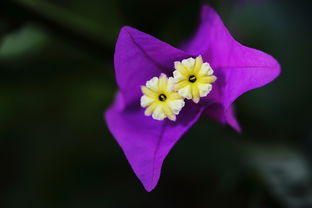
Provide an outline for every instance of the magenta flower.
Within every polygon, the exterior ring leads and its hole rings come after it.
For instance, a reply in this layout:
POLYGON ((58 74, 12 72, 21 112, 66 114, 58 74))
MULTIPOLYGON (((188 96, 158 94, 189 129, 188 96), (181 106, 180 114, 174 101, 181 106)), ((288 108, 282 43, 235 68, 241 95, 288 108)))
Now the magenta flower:
POLYGON ((147 191, 153 190, 159 180, 162 164, 166 156, 174 145, 181 137, 197 120, 203 112, 212 118, 223 124, 228 124, 240 132, 240 127, 233 114, 232 103, 242 94, 249 90, 263 86, 275 79, 280 74, 280 67, 277 61, 269 55, 258 50, 246 47, 235 41, 226 28, 217 13, 206 5, 202 7, 200 24, 194 37, 180 49, 176 48, 149 35, 130 27, 123 27, 120 32, 116 46, 114 59, 117 83, 119 88, 114 104, 108 110, 105 115, 106 121, 110 130, 123 150, 133 170, 144 186, 147 191))

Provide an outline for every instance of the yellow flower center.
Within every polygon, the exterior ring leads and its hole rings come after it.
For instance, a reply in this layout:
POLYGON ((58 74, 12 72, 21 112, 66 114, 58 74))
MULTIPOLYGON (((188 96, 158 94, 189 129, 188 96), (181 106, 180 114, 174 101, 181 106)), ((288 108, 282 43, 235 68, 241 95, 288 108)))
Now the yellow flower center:
POLYGON ((196 59, 192 58, 185 59, 180 62, 179 61, 175 62, 175 71, 173 72, 174 80, 174 87, 177 92, 183 97, 188 99, 192 99, 195 103, 199 103, 200 97, 206 97, 212 89, 212 83, 217 79, 213 75, 213 71, 208 62, 203 63, 202 57, 198 56, 196 59))
POLYGON ((146 108, 145 113, 146 117, 152 115, 152 118, 159 120, 163 120, 167 118, 173 121, 177 120, 176 119, 176 115, 178 115, 180 111, 184 106, 184 98, 177 93, 174 89, 174 85, 173 78, 168 79, 165 74, 161 74, 159 78, 155 77, 150 80, 146 82, 146 86, 142 86, 141 89, 143 94, 140 101, 141 107, 146 108))

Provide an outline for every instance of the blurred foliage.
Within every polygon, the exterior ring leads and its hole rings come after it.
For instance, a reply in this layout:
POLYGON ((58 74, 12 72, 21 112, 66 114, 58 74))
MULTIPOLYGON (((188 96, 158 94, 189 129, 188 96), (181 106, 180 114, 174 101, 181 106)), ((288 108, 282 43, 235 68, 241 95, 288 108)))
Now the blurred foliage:
POLYGON ((312 86, 310 79, 312 72, 310 68, 311 28, 311 6, 309 1, 262 0, 219 0, 205 1, 214 6, 235 38, 244 44, 268 52, 278 59, 282 66, 282 74, 277 80, 262 88, 246 93, 236 103, 237 114, 243 128, 243 134, 238 134, 228 127, 224 127, 204 117, 182 138, 165 161, 159 185, 153 192, 147 193, 133 173, 122 152, 108 130, 103 120, 103 113, 113 100, 116 89, 113 62, 113 49, 120 28, 124 25, 130 25, 177 46, 191 35, 196 25, 200 1, 174 0, 150 0, 94 0, 90 1, 76 0, 2 0, 0 4, 0 139, 0 207, 76 207, 231 207, 272 208, 285 207, 312 207, 311 162, 312 158, 311 97, 312 86))
POLYGON ((13 59, 20 55, 22 56, 25 55, 29 56, 29 53, 32 53, 33 51, 40 50, 40 48, 44 46, 46 38, 46 36, 40 30, 35 27, 31 25, 25 25, 25 26, 18 30, 9 34, 4 36, 2 40, 0 51, 0 55, 1 59, 13 59))

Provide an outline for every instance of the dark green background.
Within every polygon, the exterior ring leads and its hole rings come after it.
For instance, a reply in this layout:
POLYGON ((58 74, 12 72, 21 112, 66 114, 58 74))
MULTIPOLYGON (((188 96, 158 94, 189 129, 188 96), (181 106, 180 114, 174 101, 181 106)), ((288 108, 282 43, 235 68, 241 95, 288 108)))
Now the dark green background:
POLYGON ((132 171, 119 147, 109 132, 103 120, 103 113, 112 102, 116 91, 113 63, 113 50, 119 30, 123 25, 130 25, 176 46, 188 37, 196 27, 201 1, 176 0, 1 0, 0 7, 0 207, 8 208, 15 207, 47 208, 62 207, 66 208, 131 207, 158 208, 177 207, 266 208, 275 207, 312 208, 311 159, 312 140, 311 79, 312 75, 311 58, 311 5, 307 1, 265 0, 222 0, 208 1, 216 9, 235 38, 242 43, 272 54, 282 65, 282 74, 278 79, 265 87, 248 92, 236 101, 237 116, 244 133, 238 134, 228 127, 224 127, 203 116, 175 147, 165 161, 159 184, 153 192, 147 193, 132 171))

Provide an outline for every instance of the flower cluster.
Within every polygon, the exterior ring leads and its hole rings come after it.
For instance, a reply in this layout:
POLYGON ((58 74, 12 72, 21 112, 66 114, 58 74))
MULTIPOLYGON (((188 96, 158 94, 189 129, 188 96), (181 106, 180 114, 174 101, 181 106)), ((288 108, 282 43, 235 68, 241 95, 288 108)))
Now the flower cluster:
POLYGON ((205 97, 212 89, 212 84, 217 78, 213 75, 213 71, 209 63, 203 63, 202 57, 198 56, 196 59, 192 58, 185 59, 180 62, 175 60, 174 65, 175 70, 173 73, 173 77, 168 77, 162 73, 159 78, 155 77, 146 82, 146 86, 142 86, 141 88, 143 95, 141 98, 141 107, 146 108, 145 113, 146 117, 152 115, 155 120, 163 120, 167 118, 175 122, 176 117, 184 106, 184 98, 191 99, 196 103, 198 103, 201 97, 205 97))
POLYGON ((110 131, 122 149, 133 170, 148 192, 154 189, 159 179, 163 162, 170 151, 178 141, 196 122, 203 113, 221 124, 228 124, 237 131, 241 130, 234 114, 233 103, 239 96, 248 91, 268 84, 280 74, 280 65, 273 57, 261 51, 244 46, 233 38, 214 9, 205 4, 201 11, 199 27, 193 37, 180 48, 176 48, 152 36, 128 26, 122 27, 115 48, 114 62, 118 91, 114 103, 105 113, 106 122, 110 131))

